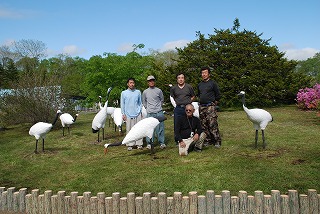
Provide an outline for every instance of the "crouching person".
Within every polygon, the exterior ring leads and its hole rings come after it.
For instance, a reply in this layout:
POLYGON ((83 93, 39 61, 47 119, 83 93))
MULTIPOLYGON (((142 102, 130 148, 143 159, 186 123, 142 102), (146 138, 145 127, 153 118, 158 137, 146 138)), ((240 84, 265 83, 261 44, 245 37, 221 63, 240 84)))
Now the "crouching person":
POLYGON ((179 155, 184 156, 184 155, 188 155, 189 152, 193 150, 199 152, 203 151, 202 150, 203 143, 204 141, 206 136, 204 132, 202 132, 201 124, 199 118, 193 116, 193 114, 195 110, 193 105, 191 104, 187 104, 185 108, 185 110, 186 114, 177 118, 176 128, 175 133, 175 141, 178 142, 179 148, 179 155))

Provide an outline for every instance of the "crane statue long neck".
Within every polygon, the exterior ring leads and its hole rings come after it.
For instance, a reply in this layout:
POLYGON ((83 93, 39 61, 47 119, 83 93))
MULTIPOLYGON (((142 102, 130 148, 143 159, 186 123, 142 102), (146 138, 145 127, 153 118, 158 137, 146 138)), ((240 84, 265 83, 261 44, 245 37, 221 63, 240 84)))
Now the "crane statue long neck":
POLYGON ((57 121, 60 114, 60 112, 57 112, 54 120, 52 124, 53 127, 57 121))

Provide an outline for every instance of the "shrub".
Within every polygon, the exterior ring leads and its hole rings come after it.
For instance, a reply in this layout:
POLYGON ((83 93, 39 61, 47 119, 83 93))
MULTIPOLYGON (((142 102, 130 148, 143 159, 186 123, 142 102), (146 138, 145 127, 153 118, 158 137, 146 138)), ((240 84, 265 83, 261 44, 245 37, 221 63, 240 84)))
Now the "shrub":
POLYGON ((298 108, 305 110, 320 110, 320 84, 316 83, 313 87, 314 88, 308 88, 300 89, 298 93, 297 92, 297 97, 296 99, 298 108))

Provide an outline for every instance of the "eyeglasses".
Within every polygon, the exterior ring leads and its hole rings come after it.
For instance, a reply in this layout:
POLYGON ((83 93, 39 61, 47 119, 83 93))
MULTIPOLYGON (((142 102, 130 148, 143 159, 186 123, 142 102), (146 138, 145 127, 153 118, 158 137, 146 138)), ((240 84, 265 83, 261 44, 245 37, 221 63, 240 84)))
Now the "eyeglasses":
POLYGON ((192 112, 192 110, 191 109, 187 109, 184 111, 188 112, 192 112))

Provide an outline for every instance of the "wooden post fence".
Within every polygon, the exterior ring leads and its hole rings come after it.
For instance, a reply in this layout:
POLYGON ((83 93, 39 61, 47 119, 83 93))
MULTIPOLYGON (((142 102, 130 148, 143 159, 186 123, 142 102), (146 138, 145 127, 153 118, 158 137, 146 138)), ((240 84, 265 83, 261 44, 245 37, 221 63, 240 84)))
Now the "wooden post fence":
POLYGON ((320 214, 320 196, 315 189, 308 189, 307 194, 299 194, 297 190, 288 190, 288 194, 282 194, 277 190, 271 190, 270 194, 265 194, 261 191, 255 191, 254 195, 250 195, 245 191, 239 191, 237 196, 231 196, 230 191, 224 189, 221 194, 217 194, 212 190, 208 190, 205 195, 200 195, 194 191, 188 193, 188 195, 184 195, 180 192, 175 192, 169 197, 166 193, 161 192, 154 196, 148 191, 141 196, 136 196, 135 193, 131 192, 121 196, 120 192, 115 192, 110 196, 106 196, 105 192, 99 192, 96 196, 89 192, 85 192, 81 195, 77 192, 72 192, 68 195, 63 191, 58 191, 55 195, 50 189, 41 194, 38 189, 34 189, 27 193, 27 188, 22 188, 18 190, 14 187, 0 187, 0 213, 52 214, 153 214, 236 214, 320 214))

